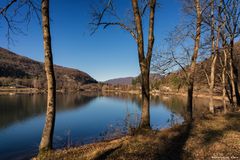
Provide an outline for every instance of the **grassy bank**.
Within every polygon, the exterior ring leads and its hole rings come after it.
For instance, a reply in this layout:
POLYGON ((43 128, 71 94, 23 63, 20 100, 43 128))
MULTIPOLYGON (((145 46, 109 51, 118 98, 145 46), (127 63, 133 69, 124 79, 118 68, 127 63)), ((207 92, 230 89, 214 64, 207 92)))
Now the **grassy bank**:
POLYGON ((188 129, 188 127, 184 125, 176 126, 170 129, 165 129, 161 131, 145 130, 141 131, 135 135, 122 137, 122 138, 106 142, 103 142, 85 145, 80 147, 58 150, 52 152, 41 156, 40 159, 68 159, 75 160, 73 159, 90 160, 94 160, 111 159, 109 160, 118 159, 140 160, 153 159, 158 159, 162 157, 168 158, 170 157, 174 159, 178 159, 181 153, 181 149, 184 141, 184 136, 188 129), (179 146, 177 147, 171 147, 173 146, 179 146))
POLYGON ((193 124, 193 126, 188 138, 184 147, 184 155, 183 159, 197 159, 201 160, 212 159, 236 159, 234 160, 240 159, 240 112, 236 113, 229 113, 225 115, 217 115, 215 116, 211 115, 205 116, 201 118, 196 120, 193 124))

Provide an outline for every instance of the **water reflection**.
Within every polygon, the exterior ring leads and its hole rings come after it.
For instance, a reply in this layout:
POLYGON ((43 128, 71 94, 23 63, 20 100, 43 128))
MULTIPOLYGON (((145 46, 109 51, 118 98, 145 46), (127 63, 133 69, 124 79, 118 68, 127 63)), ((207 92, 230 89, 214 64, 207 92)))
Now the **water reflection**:
MULTIPOLYGON (((3 95, 5 96, 0 96, 0 130, 17 122, 23 121, 32 117, 34 117, 40 115, 45 114, 46 108, 46 95, 40 95, 35 94, 31 95, 21 95, 9 96, 3 95)), ((58 94, 57 97, 57 111, 62 111, 76 108, 84 106, 96 97, 96 95, 80 94, 58 94)))
MULTIPOLYGON (((88 143, 94 141, 100 137, 114 136, 114 133, 118 132, 125 133, 132 127, 136 127, 139 123, 141 112, 141 97, 137 95, 121 94, 116 95, 112 94, 97 95, 84 93, 78 94, 61 94, 57 95, 57 111, 54 138, 54 147, 56 148, 71 145, 76 145, 84 143, 88 143)), ((29 156, 30 155, 37 152, 38 145, 40 140, 45 118, 45 108, 46 97, 43 95, 17 95, 13 96, 0 96, 0 159, 15 159, 21 155, 29 156)), ((154 97, 151 97, 150 119, 152 128, 157 129, 167 127, 176 123, 181 123, 183 120, 182 115, 184 115, 185 107, 185 102, 184 98, 178 97, 171 97, 158 96, 154 97)))

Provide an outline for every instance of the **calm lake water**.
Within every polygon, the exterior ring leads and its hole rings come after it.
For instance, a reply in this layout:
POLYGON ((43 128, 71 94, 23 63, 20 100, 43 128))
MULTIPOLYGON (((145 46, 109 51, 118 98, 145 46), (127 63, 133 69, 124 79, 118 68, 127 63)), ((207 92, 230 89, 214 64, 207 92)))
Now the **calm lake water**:
MULTIPOLYGON (((127 95, 123 96, 97 96, 82 94, 61 94, 57 96, 57 109, 55 130, 54 137, 54 147, 56 148, 79 145, 96 141, 121 134, 127 133, 129 127, 137 126, 139 122, 141 110, 139 97, 127 95)), ((45 111, 46 95, 15 95, 13 96, 0 96, 0 160, 21 159, 27 159, 37 153, 45 120, 45 111)), ((182 115, 184 111, 184 101, 176 97, 153 97, 151 100, 150 117, 151 115, 151 125, 153 129, 166 128, 175 123, 182 123, 183 121, 182 115)))

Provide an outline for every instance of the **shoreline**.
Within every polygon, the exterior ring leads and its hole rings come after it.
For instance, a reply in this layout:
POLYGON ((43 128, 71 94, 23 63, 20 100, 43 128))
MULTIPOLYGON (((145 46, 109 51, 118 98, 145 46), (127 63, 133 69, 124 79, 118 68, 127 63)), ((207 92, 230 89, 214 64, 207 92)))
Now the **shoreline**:
POLYGON ((65 148, 59 149, 54 150, 45 154, 43 154, 38 157, 37 156, 32 158, 34 160, 39 160, 43 159, 47 160, 54 159, 70 159, 75 160, 79 159, 86 160, 90 160, 113 159, 127 159, 132 160, 145 159, 150 156, 148 152, 153 152, 151 153, 155 155, 160 146, 163 150, 171 148, 164 146, 171 144, 174 140, 180 136, 182 132, 185 132, 186 128, 186 123, 181 125, 176 125, 172 127, 158 130, 154 130, 146 129, 140 130, 135 134, 128 134, 118 138, 101 141, 74 147, 65 148), (121 150, 121 148, 125 148, 128 150, 129 145, 133 145, 130 150, 133 150, 134 154, 129 157, 130 153, 124 153, 126 152, 121 150), (116 154, 118 155, 113 155, 113 157, 109 158, 108 155, 117 150, 121 151, 116 154), (153 145, 153 139, 158 139, 157 144, 153 145), (144 153, 137 157, 139 150, 144 153), (165 138, 165 142, 161 141, 165 138), (137 147, 134 145, 139 145, 137 147))
MULTIPOLYGON (((45 94, 47 91, 43 89, 31 88, 0 88, 0 96, 3 95, 9 95, 11 96, 24 94, 28 95, 35 94, 45 94)), ((187 97, 187 92, 183 92, 175 91, 177 92, 171 91, 152 91, 150 92, 151 96, 182 96, 187 97)), ((129 94, 142 96, 141 95, 139 90, 99 90, 98 92, 103 94, 104 96, 104 93, 113 93, 117 95, 118 94, 129 94)), ((96 92, 96 90, 58 90, 55 92, 60 93, 87 93, 96 92)), ((193 93, 193 97, 196 98, 209 98, 209 97, 208 93, 205 92, 203 93, 195 91, 195 93, 193 93)), ((222 100, 222 96, 218 95, 214 95, 213 98, 215 100, 222 100)), ((227 97, 225 97, 225 100, 228 101, 227 97)))

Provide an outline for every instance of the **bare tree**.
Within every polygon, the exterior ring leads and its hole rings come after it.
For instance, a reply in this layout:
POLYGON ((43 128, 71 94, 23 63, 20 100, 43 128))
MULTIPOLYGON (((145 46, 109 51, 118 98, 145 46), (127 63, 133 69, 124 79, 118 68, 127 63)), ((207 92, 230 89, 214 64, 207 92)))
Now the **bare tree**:
POLYGON ((184 79, 187 80, 187 68, 190 64, 191 60, 191 55, 190 51, 192 50, 190 44, 186 43, 189 39, 190 36, 191 38, 191 27, 185 23, 179 25, 177 25, 172 32, 171 31, 165 40, 164 39, 165 45, 161 47, 161 49, 155 52, 154 51, 151 67, 152 71, 156 72, 162 75, 166 75, 172 72, 178 71, 180 69, 183 71, 184 75, 184 79))
POLYGON ((56 83, 54 74, 53 61, 52 51, 51 44, 51 37, 49 19, 49 0, 42 0, 41 5, 33 0, 12 0, 4 7, 0 9, 0 14, 4 19, 7 24, 8 29, 7 34, 8 41, 11 39, 11 33, 15 34, 18 33, 22 33, 21 27, 19 27, 17 22, 20 22, 16 18, 20 11, 23 6, 27 6, 27 10, 23 10, 26 12, 24 18, 21 22, 25 22, 29 23, 31 19, 32 14, 35 13, 39 21, 40 17, 39 14, 41 10, 42 15, 42 27, 44 47, 45 62, 44 63, 47 80, 48 87, 47 92, 48 92, 47 101, 47 107, 45 127, 44 128, 41 141, 39 148, 40 154, 51 149, 52 149, 52 144, 54 128, 55 119, 56 105, 56 83), (14 11, 13 15, 10 13, 8 13, 9 10, 14 11))
POLYGON ((173 43, 169 43, 175 45, 170 45, 170 49, 169 47, 167 51, 172 59, 170 61, 176 64, 180 67, 183 72, 185 76, 187 87, 187 111, 188 113, 186 119, 191 122, 192 118, 193 98, 193 93, 195 72, 197 60, 199 53, 200 48, 204 49, 203 46, 200 46, 200 42, 202 31, 202 13, 208 8, 208 4, 204 1, 205 3, 200 4, 200 0, 187 0, 183 1, 183 7, 185 14, 186 12, 189 17, 189 15, 194 17, 192 20, 196 21, 194 22, 188 23, 183 27, 178 28, 178 30, 175 30, 173 36, 170 36, 173 42, 175 37, 175 44, 173 43), (192 49, 191 47, 187 47, 184 43, 184 41, 188 41, 189 38, 193 39, 194 43, 194 45, 193 50, 194 50, 193 54, 190 53, 192 49), (176 48, 178 47, 176 46, 181 46, 180 52, 176 48), (181 35, 178 42, 178 36, 181 35), (177 50, 178 53, 176 55, 176 50, 177 50), (192 24, 196 24, 193 27, 192 24), (184 61, 181 59, 184 58, 184 61), (175 56, 177 55, 181 55, 179 56, 175 56))
POLYGON ((222 27, 222 23, 220 20, 222 12, 222 4, 217 2, 216 0, 211 0, 209 3, 211 7, 209 12, 205 12, 203 15, 203 21, 206 26, 210 27, 210 31, 211 47, 211 55, 210 59, 211 61, 210 74, 209 76, 205 70, 204 70, 206 74, 206 78, 208 79, 209 89, 209 108, 210 112, 214 113, 214 107, 213 100, 214 90, 216 75, 216 65, 219 53, 219 47, 220 31, 222 27), (217 27, 216 28, 216 23, 218 23, 217 27), (216 15, 215 13, 217 13, 217 17, 216 15))
POLYGON ((25 35, 25 32, 22 26, 21 28, 22 23, 23 24, 27 24, 26 29, 34 14, 37 18, 40 23, 40 14, 41 10, 40 8, 39 1, 35 0, 10 0, 12 1, 8 1, 4 2, 7 3, 2 7, 0 7, 0 18, 2 18, 1 24, 7 26, 6 33, 6 35, 5 33, 9 45, 13 43, 14 43, 13 35, 21 34, 25 35))
POLYGON ((215 68, 217 57, 217 55, 215 47, 215 34, 214 36, 215 25, 214 8, 214 0, 211 0, 211 39, 212 43, 211 52, 212 53, 211 58, 212 64, 211 62, 211 67, 210 82, 209 80, 210 84, 209 93, 210 94, 209 107, 210 112, 214 112, 213 99, 213 93, 215 78, 215 68))
POLYGON ((41 142, 39 148, 40 154, 43 152, 48 151, 52 149, 52 144, 54 128, 55 121, 56 103, 56 84, 54 72, 53 61, 52 51, 51 42, 51 38, 49 18, 49 0, 42 0, 42 28, 43 32, 44 52, 45 58, 44 63, 47 80, 48 91, 47 100, 47 105, 46 120, 42 136, 41 142))
POLYGON ((150 65, 152 56, 152 52, 154 43, 154 18, 155 14, 156 0, 144 0, 139 3, 138 0, 132 0, 132 4, 133 20, 131 17, 128 24, 125 24, 123 20, 121 20, 114 10, 113 2, 109 0, 107 4, 101 12, 96 12, 96 9, 93 15, 93 20, 95 20, 91 23, 95 28, 93 31, 95 32, 98 27, 102 26, 105 28, 109 26, 118 26, 125 30, 129 32, 135 40, 137 44, 138 50, 138 55, 139 63, 141 74, 141 79, 142 101, 142 113, 140 125, 140 128, 150 128, 150 114, 149 110, 150 96, 149 78, 150 72, 150 65), (144 44, 143 28, 142 24, 143 18, 142 18, 148 8, 149 8, 149 19, 148 36, 148 40, 147 51, 144 50, 145 42, 144 44), (108 20, 104 21, 103 18, 106 13, 117 20, 115 21, 110 21, 108 20), (140 8, 139 6, 140 3, 140 8))
POLYGON ((211 21, 209 22, 204 19, 204 22, 211 27, 212 54, 211 58, 212 60, 211 67, 211 71, 209 83, 210 89, 209 88, 210 97, 209 108, 211 112, 214 112, 213 103, 213 91, 215 75, 215 69, 214 65, 216 65, 216 61, 215 56, 219 56, 220 61, 222 68, 222 73, 221 78, 222 84, 223 106, 226 113, 226 103, 225 96, 227 95, 231 104, 234 106, 239 103, 238 81, 238 70, 236 66, 236 62, 234 62, 236 59, 233 54, 234 50, 234 44, 235 46, 234 40, 239 34, 239 18, 240 14, 239 9, 239 2, 234 0, 225 1, 223 0, 215 1, 211 0, 211 21), (214 16, 215 10, 214 3, 218 4, 217 16, 214 16), (220 36, 221 37, 222 49, 219 49, 220 36), (218 23, 218 27, 214 27, 215 17, 216 19, 216 23, 218 23), (216 32, 216 39, 215 36, 214 32, 216 32))
POLYGON ((240 97, 238 87, 238 69, 235 63, 234 62, 234 54, 235 38, 237 38, 239 36, 240 32, 239 26, 240 16, 240 5, 239 0, 228 0, 227 2, 223 1, 222 1, 224 8, 223 13, 224 11, 224 16, 226 17, 226 21, 225 28, 227 36, 229 49, 229 54, 230 75, 232 90, 233 96, 238 106, 240 105, 240 97))
POLYGON ((195 8, 197 16, 196 19, 196 32, 195 37, 194 52, 192 56, 191 63, 190 68, 189 66, 188 77, 188 87, 187 96, 188 94, 187 102, 188 120, 189 121, 190 121, 194 118, 192 116, 193 100, 193 96, 194 78, 194 74, 196 66, 196 62, 198 55, 199 48, 200 42, 201 33, 202 17, 202 13, 201 9, 200 2, 199 0, 194 0, 195 8))
POLYGON ((220 54, 220 50, 219 45, 220 38, 222 38, 222 48, 223 56, 218 55, 220 56, 219 57, 222 68, 221 78, 222 82, 222 99, 224 111, 225 113, 227 112, 226 99, 226 74, 227 62, 227 58, 225 34, 223 30, 225 27, 225 21, 222 17, 223 10, 224 8, 222 7, 223 3, 223 0, 221 0, 219 1, 218 10, 218 21, 217 36, 216 45, 216 49, 218 53, 219 54, 220 54))
POLYGON ((224 57, 222 61, 222 100, 225 114, 227 112, 226 101, 226 76, 227 60, 227 55, 226 46, 226 42, 223 42, 222 47, 223 45, 223 57, 224 57))

